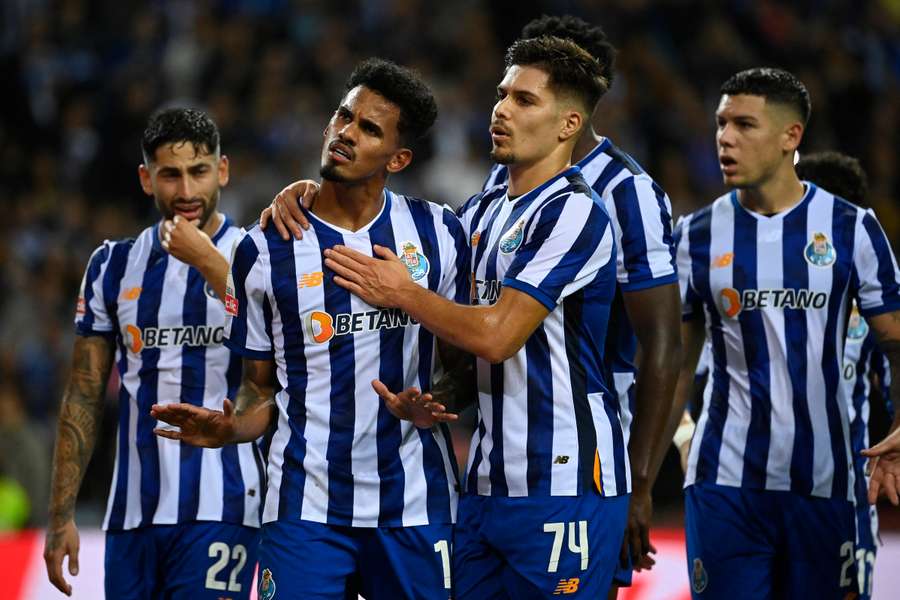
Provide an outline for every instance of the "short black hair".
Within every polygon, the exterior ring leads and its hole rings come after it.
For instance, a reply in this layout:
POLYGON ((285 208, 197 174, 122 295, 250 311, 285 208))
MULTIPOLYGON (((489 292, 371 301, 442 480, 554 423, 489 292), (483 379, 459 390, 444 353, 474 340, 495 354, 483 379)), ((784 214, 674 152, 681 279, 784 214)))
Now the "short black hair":
POLYGON ((820 187, 857 205, 866 206, 868 193, 868 181, 867 176, 859 161, 855 158, 838 152, 829 151, 811 154, 802 157, 795 167, 798 177, 811 182, 820 187))
POLYGON ((591 54, 600 64, 602 76, 606 79, 608 89, 613 84, 615 62, 617 50, 609 41, 605 32, 600 26, 590 24, 580 18, 571 15, 553 16, 544 15, 527 23, 522 30, 520 38, 529 39, 545 36, 551 36, 571 40, 591 54))
POLYGON ((387 60, 376 58, 369 58, 357 65, 346 84, 347 91, 359 86, 363 86, 377 93, 395 105, 400 109, 398 128, 401 139, 407 142, 413 142, 424 137, 437 118, 437 107, 432 91, 420 76, 414 71, 387 60))
POLYGON ((144 161, 148 163, 154 160, 156 150, 161 146, 172 143, 181 142, 191 142, 197 151, 213 154, 219 152, 220 136, 216 123, 204 112, 188 108, 166 108, 154 112, 149 119, 142 136, 141 143, 144 161))
POLYGON ((543 36, 536 38, 516 40, 506 51, 505 64, 507 69, 513 66, 533 66, 547 72, 549 86, 555 90, 571 94, 582 101, 589 116, 602 95, 608 90, 608 81, 603 77, 600 63, 584 49, 571 40, 552 36, 543 36))
POLYGON ((795 109, 801 118, 805 127, 808 121, 811 113, 811 101, 809 93, 804 84, 793 74, 782 69, 766 67, 760 67, 742 71, 730 77, 722 86, 719 92, 723 95, 734 95, 743 94, 761 96, 774 103, 788 105, 795 109))

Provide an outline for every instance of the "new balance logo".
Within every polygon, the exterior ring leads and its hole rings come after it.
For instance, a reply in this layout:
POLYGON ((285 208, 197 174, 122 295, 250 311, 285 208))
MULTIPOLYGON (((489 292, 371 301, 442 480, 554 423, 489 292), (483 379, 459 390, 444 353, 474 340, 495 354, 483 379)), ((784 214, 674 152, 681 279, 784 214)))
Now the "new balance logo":
POLYGON ((569 456, 565 455, 560 455, 555 458, 555 459, 553 463, 554 464, 564 465, 568 463, 570 458, 569 456))
POLYGON ((564 595, 576 593, 579 589, 580 579, 578 578, 561 579, 552 595, 564 595))

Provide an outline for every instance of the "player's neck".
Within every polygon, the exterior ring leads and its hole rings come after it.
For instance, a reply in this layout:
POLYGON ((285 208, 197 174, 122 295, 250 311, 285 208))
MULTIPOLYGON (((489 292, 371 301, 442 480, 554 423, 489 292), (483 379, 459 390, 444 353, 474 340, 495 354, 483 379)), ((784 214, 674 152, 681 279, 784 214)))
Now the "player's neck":
POLYGON ((604 138, 600 135, 596 133, 593 127, 589 127, 579 139, 573 151, 572 158, 571 160, 573 164, 579 162, 589 154, 604 138))
POLYGON ((327 180, 323 180, 316 200, 311 210, 319 218, 338 227, 352 231, 356 231, 364 227, 372 221, 381 210, 384 199, 384 180, 374 179, 358 184, 345 184, 327 180))
POLYGON ((784 173, 780 173, 758 186, 738 190, 738 199, 742 206, 750 211, 766 215, 774 215, 790 209, 801 201, 805 191, 803 185, 797 177, 791 164, 790 169, 785 169, 784 173))
POLYGON ((202 230, 205 233, 211 238, 217 233, 223 221, 223 215, 219 211, 215 211, 207 221, 202 230))
POLYGON ((534 161, 526 163, 516 163, 508 165, 509 177, 508 195, 512 197, 521 195, 539 186, 567 168, 571 165, 571 145, 560 145, 551 153, 534 161))

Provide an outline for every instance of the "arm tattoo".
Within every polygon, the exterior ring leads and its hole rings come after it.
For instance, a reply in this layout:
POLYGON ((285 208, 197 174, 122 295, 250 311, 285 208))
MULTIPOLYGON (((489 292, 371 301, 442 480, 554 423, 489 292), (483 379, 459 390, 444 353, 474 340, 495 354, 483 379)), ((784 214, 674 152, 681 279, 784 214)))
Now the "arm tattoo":
POLYGON ((102 416, 105 389, 113 362, 113 345, 107 338, 94 336, 76 338, 70 379, 64 393, 60 411, 56 443, 53 459, 50 510, 50 528, 58 529, 73 518, 76 499, 81 482, 95 445, 102 416))
POLYGON ((270 361, 243 360, 243 377, 235 399, 235 413, 239 416, 268 406, 273 403, 272 367, 270 361))

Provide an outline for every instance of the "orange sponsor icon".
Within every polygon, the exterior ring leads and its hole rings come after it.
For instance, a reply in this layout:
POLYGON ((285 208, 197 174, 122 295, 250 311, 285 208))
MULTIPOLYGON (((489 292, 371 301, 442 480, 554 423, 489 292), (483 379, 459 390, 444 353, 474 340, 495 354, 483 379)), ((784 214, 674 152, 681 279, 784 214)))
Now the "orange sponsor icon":
POLYGON ((727 317, 732 318, 736 317, 742 310, 740 295, 738 291, 732 288, 723 288, 720 293, 722 310, 727 317))
POLYGON ((323 284, 323 272, 321 271, 303 274, 302 274, 298 282, 298 288, 311 287, 317 287, 323 284))
POLYGON ((126 327, 126 331, 131 337, 131 342, 130 349, 136 354, 141 352, 143 345, 141 331, 139 328, 134 325, 128 324, 126 327))
POLYGON ((331 315, 327 313, 319 311, 314 311, 307 316, 307 329, 310 336, 316 343, 324 343, 328 341, 333 337, 335 332, 331 315))
POLYGON ((477 246, 480 240, 481 235, 481 231, 477 231, 472 234, 471 239, 471 246, 473 247, 477 246))
POLYGON ((570 578, 568 579, 561 579, 556 588, 553 594, 556 595, 563 595, 576 593, 579 590, 580 578, 570 578))
POLYGON ((127 289, 123 291, 121 295, 121 299, 131 301, 138 299, 142 291, 142 287, 133 287, 127 289))
POLYGON ((713 268, 722 268, 730 266, 732 264, 734 257, 734 252, 726 252, 716 257, 713 262, 713 268))

